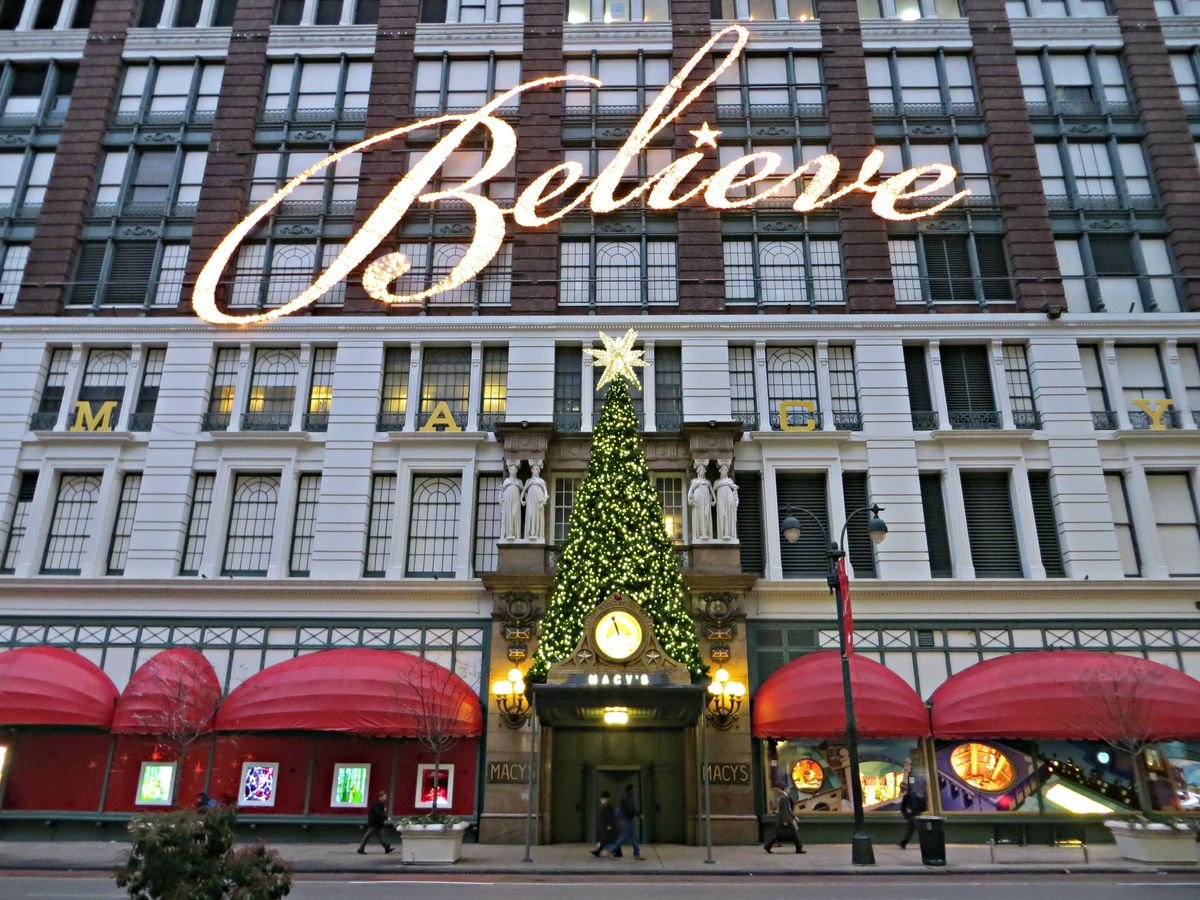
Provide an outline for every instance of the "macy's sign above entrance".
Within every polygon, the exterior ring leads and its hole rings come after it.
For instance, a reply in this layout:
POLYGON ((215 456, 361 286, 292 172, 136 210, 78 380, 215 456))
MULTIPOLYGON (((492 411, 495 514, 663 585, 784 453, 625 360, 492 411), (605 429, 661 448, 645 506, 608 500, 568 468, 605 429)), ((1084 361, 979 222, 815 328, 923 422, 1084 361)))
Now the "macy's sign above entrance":
POLYGON ((574 199, 554 206, 582 177, 580 163, 568 160, 541 173, 519 195, 511 208, 505 209, 473 190, 485 185, 511 162, 517 150, 516 133, 495 112, 513 97, 532 89, 576 83, 602 87, 598 80, 576 74, 537 79, 507 90, 471 114, 439 116, 381 133, 327 156, 292 179, 229 232, 200 272, 192 299, 196 314, 212 324, 253 324, 285 316, 307 307, 341 281, 391 235, 412 204, 454 200, 468 204, 474 215, 474 235, 463 257, 446 276, 426 290, 409 294, 393 294, 388 287, 410 269, 412 263, 403 253, 389 252, 369 263, 361 280, 369 296, 386 303, 414 303, 453 289, 475 277, 494 257, 506 236, 506 215, 521 227, 542 227, 584 207, 597 214, 611 213, 641 198, 654 210, 670 210, 697 197, 714 210, 747 208, 790 189, 797 193, 791 209, 802 214, 824 207, 855 191, 871 194, 873 214, 888 220, 908 220, 932 215, 969 195, 965 189, 917 211, 898 211, 896 203, 942 192, 953 183, 957 173, 950 164, 937 163, 909 169, 889 177, 879 177, 884 158, 880 150, 870 152, 853 180, 831 191, 842 166, 834 154, 820 155, 782 178, 776 176, 782 160, 776 152, 760 151, 740 156, 694 184, 684 184, 705 153, 703 147, 715 149, 718 133, 707 125, 693 132, 697 149, 678 158, 621 196, 615 194, 634 159, 739 57, 748 40, 748 30, 733 24, 714 35, 679 71, 652 102, 613 159, 574 199), (219 278, 242 242, 284 199, 309 178, 343 158, 416 131, 448 123, 459 123, 402 177, 323 273, 306 289, 281 306, 261 314, 231 315, 218 310, 215 294, 219 278), (428 181, 478 126, 488 131, 492 146, 479 171, 462 185, 448 190, 425 192, 428 181), (717 44, 730 37, 734 45, 711 73, 675 102, 690 75, 717 44), (740 197, 742 190, 761 184, 761 191, 740 197))

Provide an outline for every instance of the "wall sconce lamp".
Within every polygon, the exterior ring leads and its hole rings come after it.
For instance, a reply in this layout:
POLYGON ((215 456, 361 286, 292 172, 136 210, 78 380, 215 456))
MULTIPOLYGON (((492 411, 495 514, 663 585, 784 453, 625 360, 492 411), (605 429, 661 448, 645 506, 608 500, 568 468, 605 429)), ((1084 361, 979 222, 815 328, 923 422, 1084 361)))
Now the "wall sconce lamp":
POLYGON ((499 679, 493 682, 491 691, 504 725, 514 729, 522 727, 532 714, 530 704, 525 695, 526 684, 519 669, 513 668, 506 679, 499 679))
POLYGON ((719 668, 714 675, 708 689, 709 695, 706 702, 708 719, 718 730, 725 730, 731 728, 738 717, 746 692, 745 685, 737 681, 731 681, 727 669, 719 668))

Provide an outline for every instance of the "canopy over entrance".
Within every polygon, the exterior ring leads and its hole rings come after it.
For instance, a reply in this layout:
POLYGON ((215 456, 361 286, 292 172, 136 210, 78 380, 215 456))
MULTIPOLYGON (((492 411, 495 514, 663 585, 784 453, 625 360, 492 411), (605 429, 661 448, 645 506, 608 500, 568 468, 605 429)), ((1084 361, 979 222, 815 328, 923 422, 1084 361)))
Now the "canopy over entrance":
MULTIPOLYGON (((828 739, 846 736, 846 723, 841 658, 837 651, 821 651, 794 659, 771 674, 758 690, 753 703, 753 736, 760 738, 805 738, 828 739)), ((900 676, 879 663, 855 654, 850 657, 851 679, 858 733, 862 738, 927 737, 930 732, 927 712, 919 696, 900 676)))
POLYGON ((1135 739, 1200 739, 1200 681, 1172 668, 1142 658, 1082 650, 1054 650, 1014 654, 980 662, 950 677, 931 697, 933 735, 939 738, 1010 738, 1076 740, 1135 739))
POLYGON ((707 690, 705 685, 664 684, 651 686, 600 684, 593 685, 575 683, 571 684, 538 684, 532 687, 539 721, 546 726, 605 727, 604 716, 605 709, 621 708, 629 712, 626 728, 649 727, 662 728, 694 726, 703 710, 707 690))
POLYGON ((100 668, 80 654, 65 648, 49 646, 31 646, 0 652, 0 725, 24 725, 83 726, 107 728, 111 725, 118 694, 116 686, 100 668))

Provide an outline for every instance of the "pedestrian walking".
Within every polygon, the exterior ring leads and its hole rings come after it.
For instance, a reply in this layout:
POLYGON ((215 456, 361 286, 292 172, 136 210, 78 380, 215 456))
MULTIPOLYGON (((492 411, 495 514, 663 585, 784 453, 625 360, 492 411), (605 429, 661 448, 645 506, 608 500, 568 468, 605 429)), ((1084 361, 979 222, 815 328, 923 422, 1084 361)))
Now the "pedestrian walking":
POLYGON ((616 816, 619 828, 619 835, 613 843, 601 847, 601 852, 608 850, 614 857, 621 856, 621 847, 628 842, 632 847, 635 861, 644 859, 640 852, 640 846, 637 839, 638 821, 640 817, 640 809, 634 791, 634 785, 626 785, 625 793, 616 812, 616 816))
POLYGON ((791 797, 782 785, 776 784, 775 789, 774 801, 776 808, 776 819, 774 831, 765 842, 763 846, 766 853, 771 853, 774 844, 785 839, 790 839, 794 844, 796 853, 801 854, 805 853, 798 831, 797 822, 793 809, 791 797))
POLYGON ((618 826, 616 812, 610 801, 610 795, 608 791, 602 791, 599 800, 599 807, 597 813, 597 829, 598 847, 590 852, 594 856, 599 857, 605 848, 618 839, 618 826))
POLYGON ((384 849, 385 854, 393 851, 394 846, 386 842, 383 837, 383 829, 387 824, 389 818, 388 807, 388 794, 380 790, 375 803, 368 808, 367 830, 357 851, 360 854, 365 854, 365 848, 368 841, 373 835, 384 849))
POLYGON ((916 829, 915 819, 927 810, 927 803, 923 793, 915 780, 910 779, 904 786, 904 792, 901 800, 900 811, 907 824, 905 833, 898 845, 902 849, 906 849, 907 844, 912 838, 916 829))

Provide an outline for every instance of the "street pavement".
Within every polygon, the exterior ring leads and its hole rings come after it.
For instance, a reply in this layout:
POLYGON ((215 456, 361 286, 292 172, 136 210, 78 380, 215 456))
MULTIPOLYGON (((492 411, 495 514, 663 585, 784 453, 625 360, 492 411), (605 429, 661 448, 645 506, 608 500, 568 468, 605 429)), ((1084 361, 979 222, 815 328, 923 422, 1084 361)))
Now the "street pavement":
MULTIPOLYGON (((1200 866, 1168 866, 1143 864, 1121 859, 1115 844, 1089 845, 1087 862, 1080 848, 1003 845, 995 848, 995 863, 986 845, 948 845, 946 867, 924 867, 916 844, 903 851, 893 844, 875 844, 876 866, 860 867, 851 865, 849 845, 809 845, 804 856, 782 847, 767 855, 760 846, 714 846, 710 862, 706 848, 675 845, 643 845, 644 861, 635 861, 627 850, 622 859, 596 859, 589 854, 592 845, 560 844, 531 848, 532 862, 524 862, 525 848, 521 845, 465 844, 461 861, 451 866, 403 865, 398 852, 386 856, 376 845, 364 855, 356 854, 357 841, 342 843, 270 843, 298 874, 380 875, 424 872, 447 874, 509 874, 515 876, 599 876, 641 879, 650 876, 697 876, 704 877, 796 874, 838 876, 922 876, 981 874, 1013 875, 1018 874, 1191 873, 1200 884, 1200 866)), ((107 872, 122 861, 129 845, 113 841, 32 841, 0 840, 0 873, 55 871, 107 872)))

